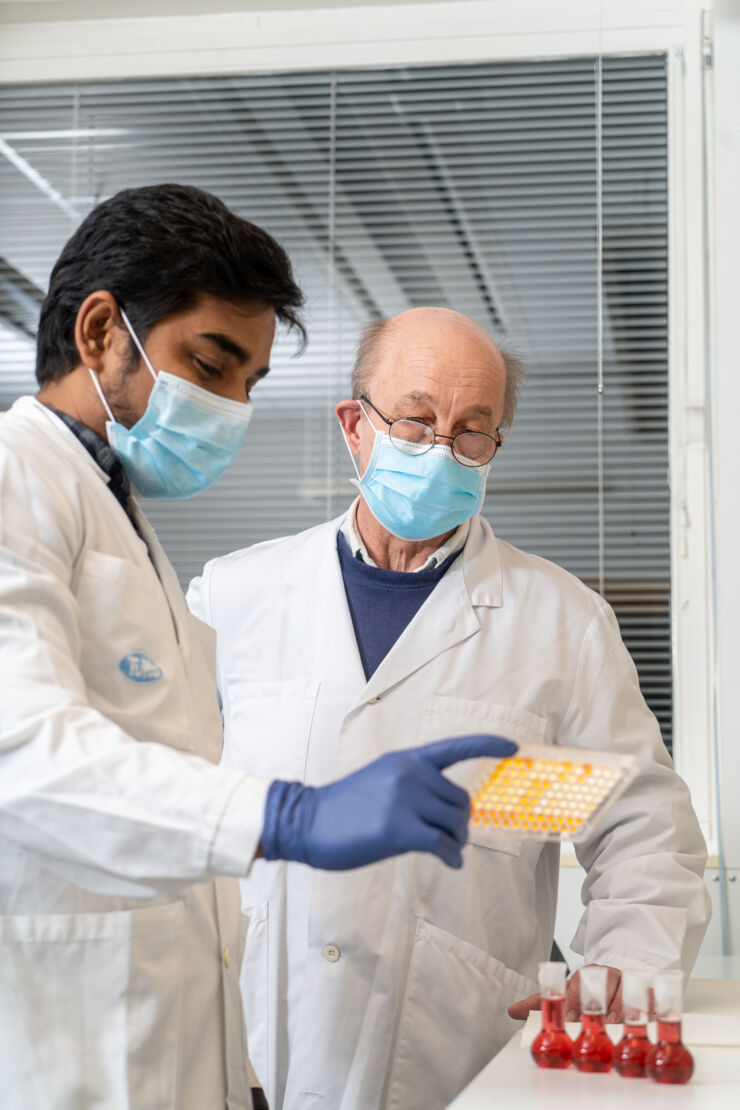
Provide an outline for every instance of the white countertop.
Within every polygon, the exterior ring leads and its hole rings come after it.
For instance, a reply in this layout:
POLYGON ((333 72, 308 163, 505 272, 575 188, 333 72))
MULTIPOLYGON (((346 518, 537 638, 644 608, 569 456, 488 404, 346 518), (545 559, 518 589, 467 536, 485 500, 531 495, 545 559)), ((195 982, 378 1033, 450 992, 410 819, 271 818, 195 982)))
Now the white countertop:
MULTIPOLYGON (((660 1085, 648 1079, 625 1079, 613 1072, 605 1074, 582 1074, 573 1067, 560 1071, 540 1069, 533 1063, 528 1048, 521 1047, 521 1033, 517 1032, 506 1046, 450 1105, 448 1110, 490 1110, 517 1107, 527 1110, 540 1104, 551 1110, 624 1110, 626 1098, 630 1100, 630 1110, 663 1106, 678 1110, 689 1107, 704 1110, 738 1110, 740 1106, 740 1045, 720 1047, 690 1045, 695 1064, 694 1075, 687 1085, 660 1085)), ((740 980, 691 980, 686 993, 686 1012, 740 1015, 740 980)))

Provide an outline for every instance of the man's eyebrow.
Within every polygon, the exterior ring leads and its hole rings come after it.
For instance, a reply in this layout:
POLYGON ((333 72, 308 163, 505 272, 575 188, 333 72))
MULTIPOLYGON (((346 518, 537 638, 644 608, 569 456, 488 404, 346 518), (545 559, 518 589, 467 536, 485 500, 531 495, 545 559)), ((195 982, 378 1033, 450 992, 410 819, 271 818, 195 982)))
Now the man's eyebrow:
POLYGON ((465 417, 472 416, 478 416, 486 418, 493 416, 493 409, 489 406, 478 404, 471 406, 465 410, 463 414, 465 417))
POLYGON ((247 362, 250 356, 248 352, 231 338, 223 333, 200 333, 199 337, 215 343, 226 354, 236 359, 240 365, 247 362))
POLYGON ((399 403, 409 402, 410 403, 434 403, 434 398, 430 395, 426 393, 417 391, 412 391, 399 398, 399 403))
MULTIPOLYGON (((423 392, 413 391, 401 397, 398 402, 399 406, 405 403, 413 404, 434 403, 435 399, 430 395, 423 392)), ((488 418, 493 416, 493 409, 489 406, 478 404, 474 404, 464 410, 463 417, 478 416, 488 418)))

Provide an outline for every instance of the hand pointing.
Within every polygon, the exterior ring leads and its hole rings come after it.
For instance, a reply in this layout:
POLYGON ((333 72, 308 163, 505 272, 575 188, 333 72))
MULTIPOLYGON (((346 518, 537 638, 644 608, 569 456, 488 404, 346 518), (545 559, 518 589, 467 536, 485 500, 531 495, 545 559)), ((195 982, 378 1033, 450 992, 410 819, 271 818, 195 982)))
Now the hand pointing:
POLYGON ((421 747, 390 752, 345 778, 321 787, 311 787, 295 782, 273 781, 268 793, 261 845, 265 859, 296 860, 324 870, 342 870, 358 867, 412 850, 433 853, 454 869, 462 866, 461 848, 466 844, 470 805, 469 794, 442 775, 443 769, 459 761, 483 756, 508 757, 516 753, 517 744, 499 737, 477 734, 439 741, 421 747))

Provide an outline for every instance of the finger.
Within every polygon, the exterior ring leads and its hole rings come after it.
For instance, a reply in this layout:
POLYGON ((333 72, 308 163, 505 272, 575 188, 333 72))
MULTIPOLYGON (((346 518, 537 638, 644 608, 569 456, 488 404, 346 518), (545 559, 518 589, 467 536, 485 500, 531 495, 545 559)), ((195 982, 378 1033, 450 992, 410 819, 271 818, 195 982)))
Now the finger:
POLYGON ((434 828, 419 821, 417 834, 411 838, 410 847, 416 850, 432 853, 453 869, 461 869, 463 862, 460 846, 447 834, 441 830, 434 828))
POLYGON ((427 760, 418 762, 418 779, 433 795, 457 807, 467 815, 470 811, 470 797, 466 790, 454 783, 427 760))
POLYGON ((623 1021, 623 1006, 622 995, 621 972, 615 969, 610 968, 608 973, 607 982, 607 1023, 617 1023, 623 1021))
POLYGON ((490 734, 472 734, 470 735, 442 740, 424 746, 416 751, 427 756, 436 767, 441 770, 459 761, 486 756, 497 758, 511 757, 518 749, 518 745, 512 741, 490 734))
POLYGON ((530 1011, 536 1011, 541 1009, 541 995, 538 993, 513 1003, 508 1008, 508 1015, 515 1020, 526 1020, 530 1011))
POLYGON ((579 973, 577 970, 567 983, 565 999, 565 1021, 576 1021, 580 1014, 580 982, 579 973))
MULTIPOLYGON (((607 1018, 608 1023, 620 1021, 622 1017, 621 990, 620 986, 621 972, 613 968, 607 968, 607 987, 606 996, 607 1018)), ((566 1021, 576 1021, 581 1014, 580 985, 579 973, 577 970, 568 982, 565 999, 566 1021)))
POLYGON ((414 800, 414 807, 416 812, 427 824, 448 834, 461 847, 466 844, 468 835, 469 808, 462 809, 435 796, 427 790, 421 791, 414 800))

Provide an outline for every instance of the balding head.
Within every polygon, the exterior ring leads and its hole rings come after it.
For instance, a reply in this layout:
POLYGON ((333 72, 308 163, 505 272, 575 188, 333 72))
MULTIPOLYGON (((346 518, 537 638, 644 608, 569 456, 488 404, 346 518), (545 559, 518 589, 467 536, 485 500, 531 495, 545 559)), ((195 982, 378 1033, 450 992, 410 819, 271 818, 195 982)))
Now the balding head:
POLYGON ((486 391, 486 382, 490 384, 489 402, 497 413, 498 427, 507 428, 512 424, 525 371, 523 362, 513 351, 500 348, 486 331, 469 317, 448 308, 422 307, 408 310, 390 319, 372 321, 362 331, 352 376, 352 398, 367 395, 377 380, 392 378, 401 394, 417 389, 419 383, 414 381, 420 371, 430 373, 447 387, 464 386, 467 380, 486 391))

